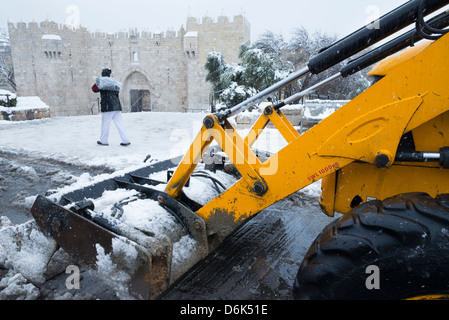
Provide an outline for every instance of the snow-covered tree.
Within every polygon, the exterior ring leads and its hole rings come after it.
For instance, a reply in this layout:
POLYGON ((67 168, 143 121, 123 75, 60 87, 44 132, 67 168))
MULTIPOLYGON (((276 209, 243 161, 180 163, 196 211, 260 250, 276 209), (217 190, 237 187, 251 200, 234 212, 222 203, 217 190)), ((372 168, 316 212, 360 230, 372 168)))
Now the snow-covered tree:
POLYGON ((282 61, 279 55, 272 53, 267 53, 247 43, 241 45, 239 55, 242 63, 234 64, 226 63, 222 54, 215 52, 211 52, 207 57, 207 61, 205 67, 208 72, 206 80, 212 83, 214 91, 220 93, 220 98, 227 107, 231 107, 236 105, 284 78, 293 71, 293 67, 291 63, 282 61))
POLYGON ((359 72, 358 75, 359 76, 354 77, 354 81, 352 82, 353 86, 353 90, 349 92, 349 94, 347 96, 348 99, 352 99, 353 98, 364 91, 364 90, 370 86, 370 81, 359 72))
POLYGON ((261 91, 288 76, 293 70, 293 65, 288 62, 284 62, 278 54, 274 53, 264 53, 262 50, 248 44, 243 44, 240 48, 240 53, 239 55, 242 61, 243 68, 242 79, 243 83, 249 86, 253 86, 257 91, 261 91))
POLYGON ((205 79, 212 84, 215 96, 217 96, 228 106, 235 105, 254 95, 252 88, 248 88, 242 84, 242 76, 244 69, 240 64, 227 64, 221 52, 212 52, 208 54, 205 66, 206 70, 208 70, 208 74, 205 79))
MULTIPOLYGON (((293 31, 292 37, 285 54, 285 59, 292 62, 297 70, 307 65, 308 61, 316 55, 322 50, 335 43, 338 39, 336 35, 329 35, 319 32, 311 34, 303 27, 299 27, 293 31)), ((332 99, 351 99, 368 87, 369 82, 364 75, 364 70, 352 76, 334 81, 319 89, 315 92, 317 95, 328 96, 332 99)), ((308 75, 299 81, 299 89, 305 89, 339 72, 342 67, 348 62, 344 61, 324 71, 317 75, 308 75)))
POLYGON ((213 51, 207 55, 205 67, 208 72, 206 77, 206 81, 210 82, 213 86, 213 90, 217 92, 223 90, 225 86, 224 85, 221 78, 223 73, 226 71, 227 65, 221 52, 217 52, 213 51))
POLYGON ((10 88, 16 91, 16 86, 14 78, 14 71, 12 63, 11 50, 10 46, 8 33, 6 31, 0 30, 0 85, 2 85, 6 88, 10 88))
POLYGON ((256 94, 258 92, 254 88, 244 85, 240 85, 236 82, 231 82, 231 84, 220 94, 220 98, 228 108, 236 105, 246 100, 256 94))
POLYGON ((316 48, 316 43, 312 37, 307 30, 303 27, 299 27, 292 32, 292 37, 290 41, 286 46, 288 50, 285 54, 287 59, 293 63, 296 68, 304 66, 309 61, 311 56, 315 54, 319 49, 316 48))
MULTIPOLYGON (((261 35, 253 45, 246 43, 241 45, 239 55, 241 62, 237 64, 228 64, 222 54, 218 52, 211 52, 207 58, 206 68, 208 73, 206 80, 212 83, 214 91, 228 108, 234 106, 286 77, 292 72, 306 66, 309 61, 323 49, 333 44, 338 39, 336 35, 330 35, 320 32, 310 33, 303 27, 298 27, 292 34, 290 42, 286 43, 281 35, 268 31, 261 35)), ((332 99, 351 99, 368 87, 369 83, 364 74, 364 70, 348 78, 337 80, 317 90, 315 94, 328 97, 332 99)), ((339 72, 339 71, 347 62, 343 62, 317 75, 310 74, 284 88, 284 95, 289 96, 307 88, 339 72)), ((277 94, 276 99, 283 98, 277 94)))
POLYGON ((279 34, 276 34, 271 31, 266 31, 265 33, 261 34, 255 43, 254 42, 254 47, 260 49, 265 53, 270 53, 278 55, 281 55, 283 51, 287 46, 287 44, 284 40, 283 36, 279 34))

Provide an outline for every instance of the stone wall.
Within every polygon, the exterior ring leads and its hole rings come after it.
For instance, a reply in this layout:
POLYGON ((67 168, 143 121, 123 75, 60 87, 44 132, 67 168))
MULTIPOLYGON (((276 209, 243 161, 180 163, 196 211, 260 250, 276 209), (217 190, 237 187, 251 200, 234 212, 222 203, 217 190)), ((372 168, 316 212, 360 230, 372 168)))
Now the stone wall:
POLYGON ((128 110, 188 112, 193 110, 208 109, 209 101, 210 85, 205 81, 206 73, 204 66, 207 54, 214 50, 221 50, 228 62, 238 62, 238 49, 240 44, 250 40, 250 25, 244 17, 238 16, 231 21, 225 17, 219 17, 216 22, 210 18, 203 18, 201 22, 194 18, 189 18, 185 30, 182 26, 178 32, 154 33, 133 31, 110 34, 98 32, 92 33, 84 28, 74 30, 53 22, 8 24, 17 91, 18 96, 39 96, 51 109, 51 114, 57 116, 83 115, 91 113, 91 108, 98 95, 91 91, 95 76, 99 76, 104 67, 112 68, 112 76, 122 83, 121 99, 124 111, 128 110))
POLYGON ((36 109, 18 110, 14 110, 14 108, 10 108, 13 110, 4 111, 0 110, 0 120, 13 121, 18 121, 35 120, 47 118, 50 118, 50 110, 49 108, 45 109, 40 108, 36 109))
POLYGON ((10 107, 0 106, 0 120, 13 121, 38 120, 36 119, 51 118, 50 110, 49 106, 44 103, 39 97, 17 97, 17 105, 14 107, 10 107))

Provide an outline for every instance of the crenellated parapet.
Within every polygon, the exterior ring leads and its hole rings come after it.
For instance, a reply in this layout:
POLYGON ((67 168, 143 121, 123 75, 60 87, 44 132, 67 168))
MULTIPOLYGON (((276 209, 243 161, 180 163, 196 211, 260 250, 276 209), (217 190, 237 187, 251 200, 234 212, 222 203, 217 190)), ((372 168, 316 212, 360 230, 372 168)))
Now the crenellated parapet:
POLYGON ((92 32, 85 28, 84 27, 76 28, 63 24, 59 24, 52 21, 45 21, 40 23, 34 22, 25 23, 23 22, 16 22, 18 23, 8 22, 8 28, 10 33, 25 33, 32 34, 30 33, 43 34, 66 34, 75 37, 79 36, 88 37, 93 40, 98 39, 106 39, 112 37, 118 39, 151 39, 158 38, 160 39, 167 38, 171 39, 176 38, 182 39, 185 31, 182 27, 179 31, 168 30, 164 32, 158 32, 140 31, 136 29, 123 30, 112 33, 97 31, 92 32))

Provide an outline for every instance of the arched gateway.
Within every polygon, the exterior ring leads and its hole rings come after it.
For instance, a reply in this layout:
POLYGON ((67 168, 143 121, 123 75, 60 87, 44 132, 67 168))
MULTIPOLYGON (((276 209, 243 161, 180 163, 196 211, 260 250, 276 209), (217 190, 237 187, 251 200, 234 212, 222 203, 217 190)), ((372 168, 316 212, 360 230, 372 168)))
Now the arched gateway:
POLYGON ((122 90, 124 105, 123 112, 143 112, 152 111, 151 100, 150 87, 150 83, 147 77, 142 73, 138 71, 133 71, 126 77, 124 82, 122 90))

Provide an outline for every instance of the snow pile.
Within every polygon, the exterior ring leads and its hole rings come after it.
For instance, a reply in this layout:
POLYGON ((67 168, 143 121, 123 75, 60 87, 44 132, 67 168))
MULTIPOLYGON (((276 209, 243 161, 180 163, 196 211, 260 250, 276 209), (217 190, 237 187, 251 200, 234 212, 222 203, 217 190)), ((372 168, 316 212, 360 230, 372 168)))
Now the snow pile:
POLYGON ((158 234, 168 234, 177 228, 178 226, 173 216, 168 213, 165 209, 160 206, 158 202, 151 199, 143 199, 131 202, 123 208, 123 213, 122 220, 123 222, 139 228, 151 233, 158 234))
MULTIPOLYGON (((183 189, 184 193, 190 198, 202 205, 204 205, 214 198, 224 190, 221 185, 216 185, 209 179, 201 174, 202 170, 201 168, 201 164, 198 165, 198 170, 192 174, 191 179, 190 185, 183 189)), ((237 180, 233 176, 221 171, 214 172, 216 173, 208 172, 207 171, 207 175, 216 180, 220 181, 223 186, 227 189, 234 184, 237 180)))
MULTIPOLYGON (((10 113, 20 111, 28 110, 45 109, 49 109, 49 106, 43 102, 40 98, 36 96, 24 97, 17 97, 14 93, 6 92, 10 94, 9 100, 17 99, 16 105, 12 107, 0 106, 0 112, 5 112, 10 113)), ((7 103, 6 93, 3 92, 7 90, 4 90, 0 90, 0 99, 3 103, 7 103)))
MULTIPOLYGON (((317 123, 329 116, 347 102, 346 100, 308 100, 301 104, 293 104, 284 106, 281 110, 287 117, 294 115, 299 117, 303 120, 315 123, 317 123)), ((233 117, 234 123, 240 124, 253 125, 258 118, 264 113, 264 109, 268 106, 273 104, 268 102, 264 102, 259 104, 257 109, 247 110, 233 117)), ((295 120, 289 119, 293 121, 295 120)))
POLYGON ((18 273, 14 273, 11 269, 6 276, 1 279, 0 284, 0 300, 12 300, 10 299, 19 300, 35 300, 39 298, 40 292, 38 288, 32 284, 28 282, 26 278, 22 274, 18 273))
POLYGON ((40 294, 36 286, 46 281, 49 269, 49 262, 58 247, 55 241, 45 236, 37 227, 34 221, 30 221, 19 225, 12 225, 8 218, 1 216, 0 239, 0 268, 9 270, 0 282, 0 300, 7 299, 18 299, 33 300, 38 298, 40 294))
POLYGON ((38 109, 49 109, 49 106, 43 102, 40 98, 36 96, 22 97, 19 96, 17 99, 17 106, 14 108, 17 110, 38 109))
POLYGON ((305 108, 304 111, 303 117, 306 119, 314 120, 319 121, 331 115, 335 110, 331 109, 318 110, 311 108, 305 108))
POLYGON ((113 239, 112 249, 115 256, 120 256, 121 263, 119 264, 111 258, 111 254, 107 255, 104 250, 100 245, 96 244, 97 254, 97 268, 94 272, 94 274, 104 275, 108 275, 108 277, 102 277, 103 281, 105 281, 107 285, 114 288, 118 297, 124 300, 132 299, 128 289, 129 282, 131 281, 130 274, 135 267, 135 263, 138 253, 135 247, 123 241, 118 241, 117 239, 113 239))
POLYGON ((7 269, 12 269, 22 274, 29 280, 35 283, 42 283, 46 280, 43 274, 46 270, 48 262, 57 248, 57 243, 44 235, 37 227, 34 221, 30 220, 29 222, 15 226, 10 224, 6 218, 2 216, 3 225, 0 231, 0 265, 7 269))
POLYGON ((349 101, 343 100, 309 100, 305 102, 303 108, 304 112, 303 117, 309 120, 315 120, 315 122, 318 122, 329 116, 338 109, 349 101))
MULTIPOLYGON (((197 244, 195 240, 189 236, 175 218, 156 201, 145 198, 140 198, 141 194, 132 190, 118 189, 113 191, 105 191, 98 199, 92 199, 95 205, 95 211, 101 216, 112 222, 116 222, 137 229, 133 232, 143 232, 148 235, 155 235, 150 239, 156 243, 150 243, 148 249, 157 251, 156 247, 167 245, 172 249, 171 280, 175 280, 179 277, 186 266, 192 266, 196 261, 197 244), (116 200, 123 199, 121 203, 116 200), (169 238, 169 242, 164 241, 169 238)), ((135 246, 130 244, 126 238, 119 238, 122 240, 113 239, 113 254, 106 254, 101 246, 97 245, 97 259, 96 270, 92 273, 105 280, 105 284, 114 289, 120 299, 133 299, 128 290, 131 277, 138 268, 138 253, 135 246)))
POLYGON ((301 193, 311 198, 312 199, 318 199, 321 195, 321 180, 319 180, 307 186, 299 191, 301 193))
POLYGON ((151 234, 171 234, 175 229, 179 227, 173 216, 160 206, 158 202, 151 199, 140 199, 137 191, 133 190, 117 189, 118 190, 105 191, 100 198, 91 199, 95 206, 95 211, 101 213, 102 216, 112 220, 117 219, 122 222, 137 228, 151 234), (120 210, 118 210, 119 200, 127 203, 120 206, 120 210))

